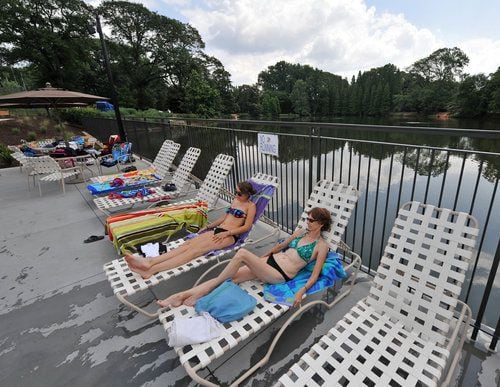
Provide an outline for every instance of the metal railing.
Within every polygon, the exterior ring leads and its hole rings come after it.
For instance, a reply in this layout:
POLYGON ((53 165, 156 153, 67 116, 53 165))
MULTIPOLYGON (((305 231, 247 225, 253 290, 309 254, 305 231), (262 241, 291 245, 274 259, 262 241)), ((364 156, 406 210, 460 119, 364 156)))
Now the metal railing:
MULTIPOLYGON (((190 146, 200 147, 202 152, 193 174, 203 179, 215 157, 219 153, 231 154, 237 160, 225 188, 231 191, 237 182, 247 179, 257 172, 279 176, 282 185, 269 205, 266 215, 288 232, 292 231, 312 188, 318 179, 328 179, 354 186, 361 194, 344 238, 346 243, 362 257, 365 269, 370 275, 377 268, 399 207, 407 201, 415 200, 472 214, 479 220, 480 233, 461 299, 471 305, 475 322, 472 338, 476 339, 479 329, 492 336, 490 348, 496 347, 500 328, 499 309, 488 302, 500 296, 499 278, 497 270, 500 259, 498 240, 500 228, 500 218, 491 215, 500 213, 500 199, 497 191, 500 172, 500 153, 493 151, 462 149, 472 141, 481 142, 485 138, 490 149, 500 149, 500 131, 374 126, 338 124, 189 119, 181 121, 162 121, 128 120, 124 122, 128 138, 134 145, 134 151, 147 159, 153 159, 164 139, 168 138, 180 143, 184 151, 190 146), (257 132, 271 132, 279 137, 279 158, 263 154, 258 151, 257 132), (430 133, 440 137, 438 146, 426 145, 430 133), (397 142, 385 134, 369 140, 377 132, 390 132, 396 133, 397 142), (454 135, 456 140, 448 141, 454 135)), ((114 120, 90 118, 84 121, 85 130, 102 140, 117 132, 114 120)))

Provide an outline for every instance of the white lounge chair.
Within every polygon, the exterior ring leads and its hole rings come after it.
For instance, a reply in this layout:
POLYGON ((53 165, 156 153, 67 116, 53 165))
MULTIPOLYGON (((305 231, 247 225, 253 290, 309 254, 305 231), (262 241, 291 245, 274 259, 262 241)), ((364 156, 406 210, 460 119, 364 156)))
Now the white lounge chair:
MULTIPOLYGON (((176 143, 171 140, 165 140, 163 143, 150 167, 161 179, 164 179, 168 174, 174 160, 180 148, 180 144, 176 143)), ((102 183, 112 181, 113 179, 121 177, 124 173, 117 173, 115 174, 107 175, 103 175, 91 178, 90 181, 94 183, 102 183)), ((100 169, 100 170, 102 174, 102 170, 100 169)))
MULTIPOLYGON (((267 235, 262 238, 255 240, 249 238, 245 235, 240 236, 238 243, 225 249, 216 251, 197 258, 181 266, 155 274, 148 279, 144 279, 139 275, 131 271, 123 258, 117 259, 104 265, 104 270, 116 296, 121 302, 151 318, 158 317, 158 312, 150 313, 129 301, 127 298, 138 292, 185 273, 195 268, 215 261, 220 262, 220 258, 247 245, 257 243, 270 237, 278 232, 278 228, 275 224, 275 231, 267 235)), ((278 179, 274 176, 258 173, 248 181, 259 184, 272 187, 274 193, 278 185, 278 179)), ((257 212, 254 220, 254 224, 259 220, 272 196, 267 195, 267 190, 262 193, 257 193, 253 198, 254 201, 258 200, 257 212)), ((186 242, 187 238, 181 238, 170 242, 166 245, 169 251, 178 247, 186 242)), ((211 201, 212 206, 208 208, 213 208, 215 201, 211 201)))
MULTIPOLYGON (((181 363, 194 381, 203 385, 216 386, 196 373, 206 367, 212 362, 240 343, 271 323, 290 309, 291 307, 266 301, 263 296, 263 284, 259 281, 248 281, 239 285, 257 300, 257 304, 253 311, 243 318, 239 320, 224 324, 226 330, 222 336, 205 343, 173 348, 179 356, 181 363)), ((305 207, 297 228, 306 228, 307 213, 314 207, 321 207, 326 208, 330 211, 333 221, 331 230, 323 235, 331 248, 335 250, 343 245, 341 239, 358 198, 357 191, 352 187, 323 180, 315 186, 305 207)), ((348 281, 350 285, 331 305, 320 300, 311 302, 296 310, 284 324, 272 343, 267 354, 235 382, 236 385, 244 380, 269 360, 270 355, 283 332, 296 317, 314 305, 319 303, 332 307, 350 293, 361 263, 360 257, 352 252, 352 262, 346 267, 347 271, 353 271, 348 281)), ((165 308, 160 311, 159 318, 166 330, 170 328, 175 316, 187 317, 196 315, 193 307, 182 306, 177 308, 165 308)))
POLYGON ((279 379, 278 386, 332 386, 336 385, 369 386, 444 386, 448 385, 462 347, 471 314, 469 307, 458 299, 478 232, 476 220, 470 215, 412 201, 402 206, 397 217, 368 296, 359 302, 284 375, 279 379), (458 336, 459 330, 463 331, 459 341, 458 336), (447 375, 443 382, 446 367, 447 375))
MULTIPOLYGON (((180 144, 178 144, 171 140, 165 140, 159 150, 155 158, 148 169, 152 169, 156 173, 163 179, 167 175, 175 157, 180 148, 180 144)), ((96 183, 102 183, 106 182, 111 181, 115 178, 119 177, 123 175, 122 173, 117 173, 115 174, 107 175, 103 175, 91 178, 91 182, 96 183)), ((99 170, 102 172, 101 168, 99 163, 99 170)))
MULTIPOLYGON (((152 201, 167 199, 174 199, 186 193, 191 172, 199 157, 201 149, 192 147, 187 151, 173 175, 171 181, 178 188, 174 191, 165 191, 159 186, 153 185, 154 193, 143 197, 121 198, 110 198, 107 196, 98 197, 93 200, 98 209, 109 215, 111 211, 117 211, 132 208, 135 204, 152 201)), ((222 185, 232 165, 227 164, 230 160, 224 155, 220 155, 221 157, 217 158, 214 164, 220 167, 221 174, 216 176, 218 184, 222 185)), ((221 187, 219 186, 217 190, 221 187)))
POLYGON ((38 176, 38 184, 40 196, 42 196, 41 185, 41 181, 60 181, 62 188, 64 194, 65 192, 65 179, 72 176, 76 176, 81 173, 80 167, 75 167, 62 169, 59 164, 59 163, 49 156, 43 156, 39 157, 35 157, 29 158, 28 163, 29 167, 33 169, 29 174, 38 176))
POLYGON ((27 162, 28 157, 24 155, 24 154, 17 146, 9 145, 7 146, 10 151, 12 151, 11 156, 13 158, 20 164, 20 170, 22 173, 22 168, 26 166, 28 162, 28 160, 27 162))

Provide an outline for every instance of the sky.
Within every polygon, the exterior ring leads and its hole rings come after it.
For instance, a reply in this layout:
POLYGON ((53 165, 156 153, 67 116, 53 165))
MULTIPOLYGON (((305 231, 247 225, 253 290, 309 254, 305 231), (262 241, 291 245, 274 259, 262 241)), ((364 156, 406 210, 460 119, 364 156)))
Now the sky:
MULTIPOLYGON (((471 60, 465 71, 470 74, 493 73, 500 65, 500 23, 496 19, 500 13, 500 0, 353 0, 134 0, 161 14, 190 24, 197 29, 206 45, 205 52, 218 58, 230 74, 234 85, 257 83, 258 73, 281 60, 293 63, 306 64, 350 79, 352 75, 391 63, 402 69, 427 56, 437 49, 445 47, 460 47, 471 60)), ((88 0, 95 6, 98 0, 88 0)))

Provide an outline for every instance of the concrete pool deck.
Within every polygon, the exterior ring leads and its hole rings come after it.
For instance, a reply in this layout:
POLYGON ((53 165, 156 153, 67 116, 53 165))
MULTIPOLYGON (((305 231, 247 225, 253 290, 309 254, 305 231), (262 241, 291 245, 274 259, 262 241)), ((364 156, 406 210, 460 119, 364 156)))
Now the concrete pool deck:
MULTIPOLYGON (((151 320, 121 305, 114 296, 102 269, 103 264, 119 256, 107 238, 88 244, 82 242, 91 235, 102 235, 105 216, 96 209, 83 183, 67 184, 64 196, 58 183, 42 184, 43 197, 39 196, 37 187, 28 191, 27 176, 16 168, 0 169, 0 257, 2 266, 0 277, 0 386, 116 386, 120 385, 175 386, 195 385, 181 365, 173 349, 167 345, 167 336, 158 320, 151 320)), ((370 277, 361 274, 352 294, 330 310, 318 306, 306 312, 290 327, 266 366, 245 382, 246 386, 271 386, 291 365, 353 305, 369 291, 370 277)), ((202 376, 211 374, 209 380, 226 385, 233 381, 266 352, 268 345, 285 319, 281 319, 215 362, 202 376)), ((453 386, 498 386, 500 375, 500 358, 498 354, 489 354, 468 343, 463 351, 461 361, 455 372, 453 386)), ((206 268, 199 268, 138 295, 136 300, 145 305, 176 291, 190 286, 206 268)), ((259 252, 270 247, 270 240, 252 249, 259 252)), ((269 231, 266 225, 258 224, 256 232, 261 235, 269 231)))

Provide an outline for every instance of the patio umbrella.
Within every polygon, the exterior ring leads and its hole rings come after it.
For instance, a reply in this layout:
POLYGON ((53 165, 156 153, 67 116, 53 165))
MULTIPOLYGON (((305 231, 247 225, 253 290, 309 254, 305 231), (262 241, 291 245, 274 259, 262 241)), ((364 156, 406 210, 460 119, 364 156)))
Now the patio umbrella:
POLYGON ((100 100, 108 100, 109 98, 93 95, 72 91, 57 88, 53 88, 48 82, 45 88, 41 88, 36 90, 24 91, 16 93, 0 96, 0 107, 21 107, 25 108, 34 107, 41 107, 52 108, 74 106, 76 106, 71 104, 87 105, 100 100))
MULTIPOLYGON (((56 88, 52 87, 50 83, 46 83, 46 87, 35 90, 25 91, 0 96, 0 108, 45 108, 49 114, 49 108, 78 107, 84 106, 100 100, 109 100, 109 98, 56 88)), ((63 136, 66 141, 66 135, 63 129, 63 136)))

